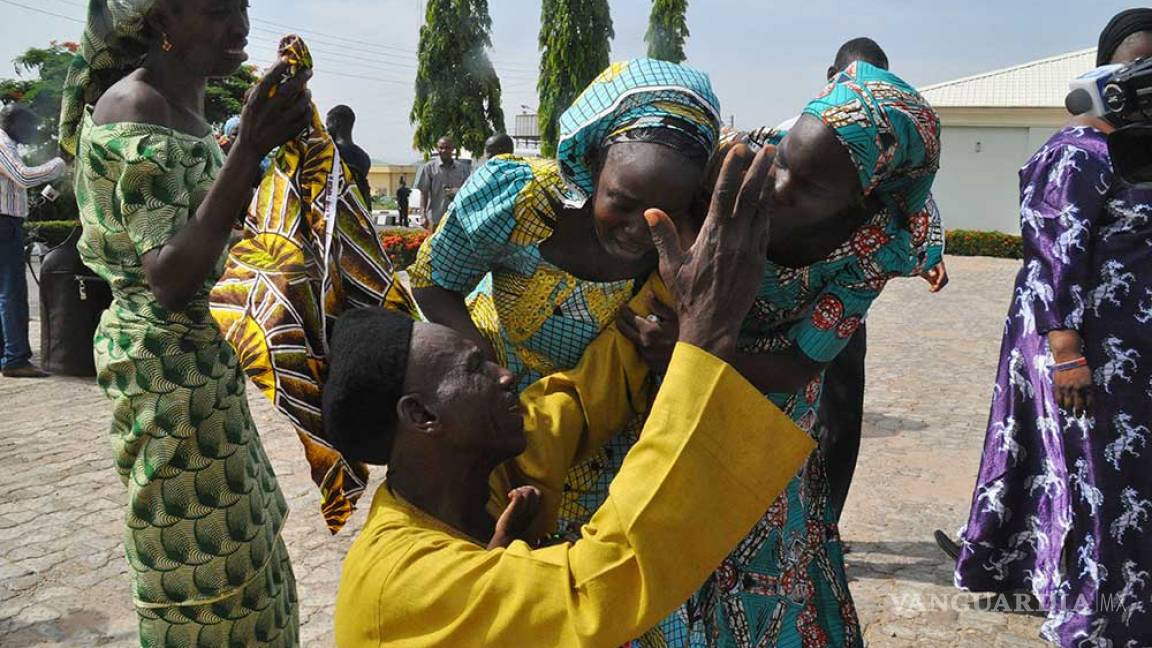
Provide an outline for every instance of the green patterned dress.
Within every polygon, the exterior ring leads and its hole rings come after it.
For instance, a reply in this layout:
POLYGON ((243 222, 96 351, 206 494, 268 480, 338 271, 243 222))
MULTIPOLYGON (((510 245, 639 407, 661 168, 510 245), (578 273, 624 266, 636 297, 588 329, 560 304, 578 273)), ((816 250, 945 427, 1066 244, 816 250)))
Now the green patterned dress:
POLYGON ((285 545, 279 536, 288 509, 247 408, 244 379, 232 348, 223 340, 210 314, 207 298, 214 275, 185 310, 173 313, 157 304, 142 267, 142 255, 165 244, 187 222, 207 193, 223 163, 223 153, 211 136, 198 138, 153 125, 124 123, 96 126, 87 115, 77 156, 77 196, 84 231, 79 248, 84 262, 113 287, 114 303, 104 314, 94 340, 100 385, 115 405, 111 432, 119 475, 128 488, 125 539, 142 646, 297 646, 298 614, 295 583, 285 545))

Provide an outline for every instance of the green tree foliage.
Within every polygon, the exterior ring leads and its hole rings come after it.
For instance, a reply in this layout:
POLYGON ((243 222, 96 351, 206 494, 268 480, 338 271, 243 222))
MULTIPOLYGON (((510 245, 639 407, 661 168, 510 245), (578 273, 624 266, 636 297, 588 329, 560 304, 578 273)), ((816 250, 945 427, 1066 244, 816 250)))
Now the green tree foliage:
POLYGON ((648 30, 645 36, 645 41, 648 46, 648 57, 680 64, 685 60, 684 45, 690 33, 687 25, 686 14, 689 0, 653 0, 648 30))
POLYGON ((416 94, 409 120, 416 125, 412 146, 426 154, 434 148, 438 139, 445 135, 452 136, 458 146, 471 152, 474 157, 482 155, 484 141, 495 132, 505 131, 504 116, 501 105, 501 85, 486 51, 491 45, 491 22, 487 0, 428 0, 424 22, 420 32, 417 76, 415 87, 416 94))
MULTIPOLYGON (((37 143, 25 148, 25 159, 32 164, 41 164, 57 156, 57 129, 64 81, 68 66, 78 46, 70 42, 53 42, 46 48, 30 48, 13 61, 17 78, 0 79, 0 104, 23 103, 29 106, 39 118, 37 143)), ((29 189, 29 220, 44 221, 63 221, 77 219, 78 213, 72 191, 71 175, 67 175, 51 184, 62 194, 56 201, 48 201, 40 195, 41 188, 29 189)))
POLYGON ((56 135, 62 96, 62 89, 68 66, 78 46, 70 42, 61 43, 53 42, 46 48, 30 48, 13 61, 18 78, 10 79, 0 79, 0 104, 23 103, 29 106, 40 119, 39 129, 41 137, 38 144, 29 148, 28 157, 30 162, 39 163, 52 159, 57 152, 56 135))
POLYGON ((208 122, 221 126, 232 116, 240 114, 243 108, 245 95, 249 89, 257 84, 259 79, 255 66, 245 65, 229 77, 210 80, 206 89, 205 106, 205 115, 208 122))
POLYGON ((609 63, 610 41, 614 36, 613 25, 607 0, 543 0, 539 46, 541 51, 540 74, 538 83, 539 105, 539 122, 542 154, 550 156, 555 153, 559 135, 558 122, 560 115, 568 108, 578 95, 609 63))

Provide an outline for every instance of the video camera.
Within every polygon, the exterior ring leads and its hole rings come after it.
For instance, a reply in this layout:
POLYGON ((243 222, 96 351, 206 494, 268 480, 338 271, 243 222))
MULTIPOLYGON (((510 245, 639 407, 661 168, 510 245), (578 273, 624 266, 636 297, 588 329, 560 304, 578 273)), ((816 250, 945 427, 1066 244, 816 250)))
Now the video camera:
POLYGON ((1109 150, 1114 167, 1121 178, 1133 185, 1152 185, 1152 59, 1142 59, 1127 65, 1109 65, 1096 68, 1070 83, 1071 91, 1065 101, 1066 108, 1074 115, 1090 115, 1104 119, 1117 128, 1108 138, 1109 150))

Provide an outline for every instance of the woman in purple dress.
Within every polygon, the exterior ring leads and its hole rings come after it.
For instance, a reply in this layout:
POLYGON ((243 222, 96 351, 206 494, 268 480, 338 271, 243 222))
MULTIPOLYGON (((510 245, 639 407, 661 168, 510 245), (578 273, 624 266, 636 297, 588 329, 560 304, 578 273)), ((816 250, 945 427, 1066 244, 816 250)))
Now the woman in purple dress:
MULTIPOLYGON (((1021 171, 1021 209, 1025 256, 1008 318, 981 467, 955 573, 957 587, 980 592, 1032 591, 1048 612, 1041 636, 1065 648, 1152 646, 1152 542, 1145 533, 1152 532, 1152 210, 1152 191, 1126 186, 1114 172, 1107 149, 1106 122, 1080 119, 1054 135, 1021 171)), ((1152 54, 1152 8, 1119 14, 1101 36, 1100 63, 1129 61, 1152 54)))

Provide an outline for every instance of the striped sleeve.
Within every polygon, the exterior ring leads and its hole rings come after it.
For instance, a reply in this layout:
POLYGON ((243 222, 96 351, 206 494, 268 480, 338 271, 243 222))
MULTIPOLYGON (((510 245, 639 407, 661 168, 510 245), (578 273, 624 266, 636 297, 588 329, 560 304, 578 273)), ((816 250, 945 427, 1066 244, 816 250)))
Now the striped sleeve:
POLYGON ((56 158, 45 164, 37 166, 27 166, 23 161, 13 142, 5 136, 0 142, 0 172, 21 189, 27 189, 57 179, 64 171, 66 166, 62 158, 56 158))

